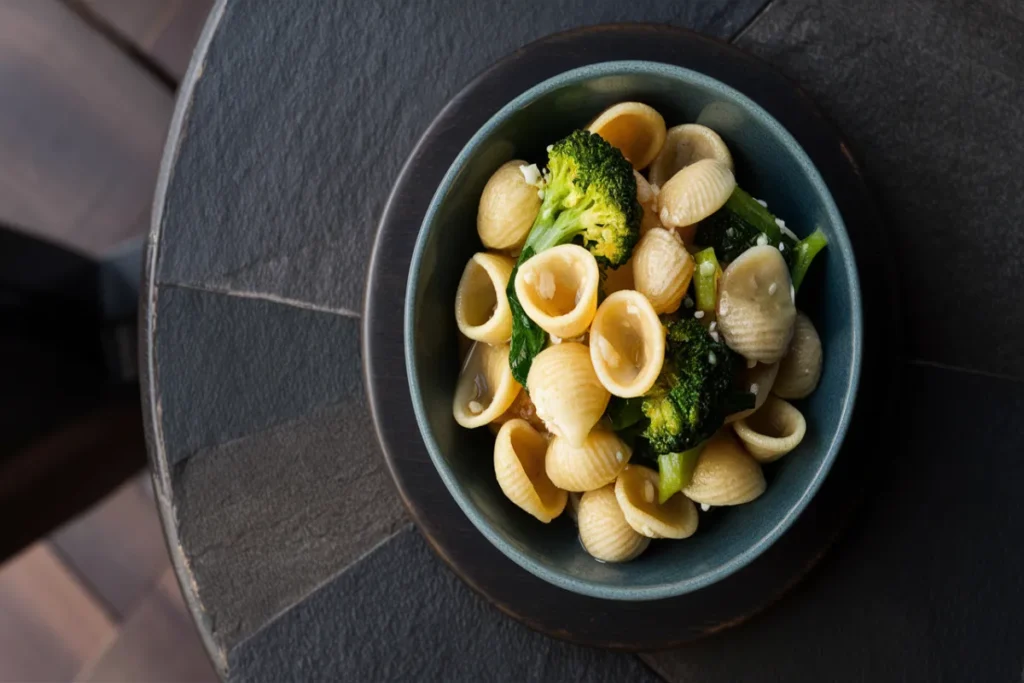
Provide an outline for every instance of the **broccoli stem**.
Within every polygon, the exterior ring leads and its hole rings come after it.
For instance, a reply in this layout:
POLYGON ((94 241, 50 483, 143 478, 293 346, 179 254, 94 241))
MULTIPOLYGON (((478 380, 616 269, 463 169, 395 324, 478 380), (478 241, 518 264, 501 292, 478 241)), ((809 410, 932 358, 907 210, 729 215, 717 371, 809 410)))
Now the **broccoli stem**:
POLYGON ((553 247, 570 242, 575 236, 579 230, 578 213, 574 211, 562 210, 555 215, 556 207, 561 200, 553 196, 550 198, 546 197, 544 202, 524 245, 519 261, 521 263, 526 260, 528 252, 531 256, 553 247))
POLYGON ((721 269, 716 257, 714 249, 710 247, 697 253, 694 257, 696 266, 693 279, 698 309, 707 313, 711 313, 716 309, 717 301, 717 284, 721 269), (711 264, 706 268, 704 264, 711 264))
POLYGON ((696 463, 705 444, 702 443, 691 449, 680 453, 670 453, 658 456, 659 476, 659 503, 663 504, 672 496, 690 484, 696 463))
POLYGON ((814 257, 827 245, 828 239, 819 227, 810 235, 799 241, 795 249, 795 257, 791 270, 791 277, 794 291, 798 291, 814 257))
POLYGON ((741 219, 761 232, 765 233, 773 245, 777 245, 782 240, 783 234, 779 226, 776 222, 775 216, 748 193, 737 186, 725 204, 725 208, 731 211, 741 219))

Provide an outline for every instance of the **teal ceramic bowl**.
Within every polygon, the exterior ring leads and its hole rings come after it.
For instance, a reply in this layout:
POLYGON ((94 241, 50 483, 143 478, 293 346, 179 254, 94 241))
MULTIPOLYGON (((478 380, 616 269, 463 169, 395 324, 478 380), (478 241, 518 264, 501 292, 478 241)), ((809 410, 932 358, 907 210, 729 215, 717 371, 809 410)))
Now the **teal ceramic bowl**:
POLYGON ((746 566, 783 534, 818 490, 839 450, 853 409, 860 369, 862 340, 861 303, 855 261, 841 217, 824 182, 801 147, 779 123, 750 99, 720 82, 687 69, 656 63, 632 61, 597 64, 570 71, 544 82, 511 101, 479 130, 456 158, 433 197, 416 241, 407 287, 404 334, 409 386, 419 428, 432 460, 451 495, 480 532, 514 562, 539 577, 567 590, 604 599, 627 600, 663 599, 701 589, 746 566), (607 106, 623 100, 643 101, 661 111, 669 126, 691 121, 705 124, 720 133, 734 156, 739 184, 763 200, 801 237, 820 225, 830 241, 802 287, 798 303, 817 325, 824 349, 824 372, 815 394, 797 404, 806 416, 809 432, 799 447, 780 461, 765 467, 768 490, 751 504, 702 513, 698 532, 690 539, 656 541, 636 560, 620 565, 594 561, 582 548, 573 522, 565 515, 545 526, 506 500, 495 480, 492 457, 494 435, 487 429, 465 430, 452 417, 452 399, 459 368, 454 302, 457 285, 467 259, 482 248, 474 226, 478 201, 488 177, 504 162, 517 157, 543 164, 547 145, 585 124, 607 106))

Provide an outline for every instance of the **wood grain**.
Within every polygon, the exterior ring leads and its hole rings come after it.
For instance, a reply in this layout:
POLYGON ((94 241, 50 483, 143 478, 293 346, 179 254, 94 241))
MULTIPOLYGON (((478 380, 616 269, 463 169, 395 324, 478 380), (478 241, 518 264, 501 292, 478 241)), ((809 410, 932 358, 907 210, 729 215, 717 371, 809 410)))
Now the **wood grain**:
POLYGON ((5 103, 0 109, 0 222, 23 226, 30 231, 90 254, 100 254, 125 238, 142 233, 147 225, 158 168, 174 96, 58 0, 9 0, 0 4, 0 97, 5 103))
POLYGON ((38 543, 0 568, 0 681, 70 681, 84 664, 98 655, 116 638, 116 627, 103 610, 45 543, 38 543))
POLYGON ((186 69, 194 46, 214 0, 66 0, 74 5, 78 4, 106 22, 177 80, 181 79, 186 69))

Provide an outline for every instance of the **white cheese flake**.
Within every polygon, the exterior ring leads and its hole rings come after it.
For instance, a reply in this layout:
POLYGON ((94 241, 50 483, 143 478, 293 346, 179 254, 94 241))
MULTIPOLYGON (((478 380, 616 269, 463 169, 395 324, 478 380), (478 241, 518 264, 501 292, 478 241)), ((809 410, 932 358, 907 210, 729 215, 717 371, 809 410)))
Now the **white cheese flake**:
POLYGON ((766 234, 762 233, 756 238, 756 244, 759 246, 763 246, 767 245, 769 240, 766 234))
POLYGON ((474 414, 478 414, 483 411, 483 407, 481 403, 477 401, 473 400, 468 403, 468 407, 470 412, 474 414))
POLYGON ((528 165, 520 165, 519 169, 524 177, 526 183, 536 187, 540 187, 541 181, 541 174, 536 164, 532 164, 528 165))
POLYGON ((777 283, 773 282, 769 285, 768 291, 769 295, 774 295, 777 290, 777 283))
POLYGON ((711 506, 707 504, 703 503, 701 505, 701 510, 705 512, 708 512, 711 508, 711 506))
POLYGON ((705 315, 704 311, 699 310, 694 313, 694 318, 698 319, 702 319, 705 315))
POLYGON ((717 363, 717 357, 716 355, 713 351, 709 351, 708 360, 711 365, 716 365, 717 363))
POLYGON ((755 199, 755 201, 761 205, 763 207, 767 208, 767 202, 761 199, 755 199))
POLYGON ((750 387, 750 393, 754 394, 758 394, 759 392, 759 385, 756 383, 752 383, 750 387))
POLYGON ((702 276, 707 277, 711 277, 715 272, 715 268, 714 264, 709 261, 706 261, 701 264, 700 270, 702 276))

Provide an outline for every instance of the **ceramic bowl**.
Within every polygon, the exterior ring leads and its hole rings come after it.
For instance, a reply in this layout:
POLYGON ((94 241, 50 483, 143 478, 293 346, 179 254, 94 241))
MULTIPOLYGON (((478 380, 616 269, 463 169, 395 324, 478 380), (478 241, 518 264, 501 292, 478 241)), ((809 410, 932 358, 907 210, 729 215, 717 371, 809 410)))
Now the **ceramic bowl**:
POLYGON ((617 601, 661 599, 701 589, 747 565, 785 532, 818 490, 839 450, 852 412, 857 389, 862 351, 861 301, 854 257, 841 217, 824 182, 801 147, 775 119, 742 93, 700 73, 659 63, 632 61, 601 63, 569 71, 533 87, 507 104, 471 138, 449 169, 433 197, 416 241, 407 287, 404 334, 409 386, 419 428, 432 460, 451 495, 480 532, 512 561, 539 577, 569 591, 617 601), (692 121, 706 125, 720 133, 734 155, 738 184, 766 202, 801 237, 821 226, 830 244, 817 259, 801 290, 797 304, 814 320, 822 340, 825 360, 820 386, 808 399, 796 402, 807 418, 808 434, 797 450, 765 468, 768 490, 751 504, 702 513, 698 533, 685 541, 655 541, 636 561, 607 565, 591 558, 580 545, 574 524, 566 514, 546 526, 508 502, 496 483, 493 466, 493 434, 487 429, 465 430, 452 417, 452 399, 459 368, 458 333, 454 318, 455 291, 464 266, 473 253, 482 249, 475 227, 478 200, 489 175, 504 162, 517 157, 544 165, 546 146, 590 121, 607 106, 625 100, 644 101, 661 112, 669 126, 692 121))

